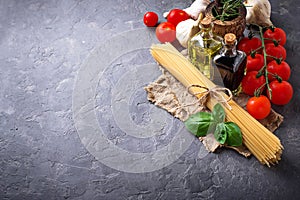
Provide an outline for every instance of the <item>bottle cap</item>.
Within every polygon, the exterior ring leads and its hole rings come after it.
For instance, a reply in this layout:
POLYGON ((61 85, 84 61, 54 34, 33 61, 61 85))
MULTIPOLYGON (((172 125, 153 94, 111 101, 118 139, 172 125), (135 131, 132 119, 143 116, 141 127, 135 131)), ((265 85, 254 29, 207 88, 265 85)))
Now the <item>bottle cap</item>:
POLYGON ((205 28, 209 28, 211 25, 211 20, 209 18, 205 17, 205 18, 201 20, 201 25, 205 28))
POLYGON ((228 44, 234 44, 236 40, 236 38, 235 34, 231 33, 227 33, 224 37, 225 43, 228 44))

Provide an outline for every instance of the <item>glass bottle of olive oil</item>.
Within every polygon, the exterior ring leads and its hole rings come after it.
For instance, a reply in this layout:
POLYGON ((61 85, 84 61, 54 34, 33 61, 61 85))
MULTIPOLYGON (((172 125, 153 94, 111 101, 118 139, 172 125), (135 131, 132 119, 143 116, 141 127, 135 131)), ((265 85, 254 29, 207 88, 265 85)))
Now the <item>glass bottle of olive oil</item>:
POLYGON ((247 60, 247 57, 245 53, 236 49, 237 42, 235 34, 229 33, 224 36, 223 44, 223 48, 220 52, 219 54, 214 57, 214 61, 215 65, 218 70, 218 72, 221 75, 224 86, 232 91, 234 95, 236 95, 240 92, 241 88, 241 82, 243 78, 247 60))
POLYGON ((201 22, 200 28, 200 32, 198 33, 189 41, 188 46, 188 52, 189 58, 192 64, 193 64, 207 77, 212 80, 213 80, 214 76, 214 70, 212 64, 213 64, 212 60, 215 54, 221 49, 222 45, 222 38, 212 33, 211 21, 207 18, 204 18, 201 22))

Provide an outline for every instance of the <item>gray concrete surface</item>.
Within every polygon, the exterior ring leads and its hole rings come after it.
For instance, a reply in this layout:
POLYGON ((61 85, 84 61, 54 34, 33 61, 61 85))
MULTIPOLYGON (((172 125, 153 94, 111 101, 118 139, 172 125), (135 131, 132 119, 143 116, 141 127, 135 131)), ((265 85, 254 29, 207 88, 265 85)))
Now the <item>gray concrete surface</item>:
POLYGON ((208 154, 201 143, 182 128, 182 123, 148 102, 143 87, 158 77, 160 73, 148 51, 149 44, 156 41, 153 29, 145 28, 141 19, 146 11, 155 11, 161 14, 165 11, 175 7, 182 8, 189 5, 191 1, 170 0, 160 1, 156 0, 76 1, 0 0, 0 159, 0 199, 149 199, 300 199, 300 156, 299 111, 300 89, 299 73, 300 29, 298 20, 300 16, 300 4, 295 0, 271 0, 273 23, 287 31, 287 62, 291 65, 292 73, 290 81, 294 88, 295 95, 289 105, 273 108, 285 117, 284 123, 275 133, 281 140, 285 148, 279 165, 269 168, 263 166, 253 157, 247 159, 230 150, 221 150, 215 154, 208 154), (101 138, 127 153, 125 158, 121 153, 103 150, 101 138), (183 136, 187 138, 176 146, 173 139, 183 136), (74 107, 74 103, 78 103, 81 107, 74 107), (139 43, 146 48, 138 48, 139 43), (90 107, 84 105, 86 99, 90 107), (97 127, 91 124, 97 121, 97 127), (83 110, 91 107, 94 110, 83 110), (90 94, 95 96, 86 98, 90 94), (80 111, 82 115, 76 115, 80 111))

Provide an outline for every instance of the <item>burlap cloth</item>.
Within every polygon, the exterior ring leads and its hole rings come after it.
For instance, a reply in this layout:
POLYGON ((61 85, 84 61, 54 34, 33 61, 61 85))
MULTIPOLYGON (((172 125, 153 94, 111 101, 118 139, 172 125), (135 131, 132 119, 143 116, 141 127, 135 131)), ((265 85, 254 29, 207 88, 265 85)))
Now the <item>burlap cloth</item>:
MULTIPOLYGON (((197 102, 197 98, 189 93, 185 87, 167 71, 162 68, 162 75, 155 81, 146 86, 145 89, 148 93, 148 100, 155 104, 155 105, 164 109, 170 113, 175 117, 183 121, 187 120, 190 115, 202 111, 209 111, 205 106, 198 103, 193 102, 197 102)), ((260 124, 261 123, 272 132, 276 130, 280 125, 283 121, 283 116, 277 113, 272 109, 269 116, 263 120, 260 120, 260 124)), ((200 137, 199 139, 204 145, 208 151, 213 152, 218 148, 224 146, 218 143, 212 134, 209 134, 205 137, 200 137)), ((234 97, 234 99, 241 107, 245 108, 249 96, 241 93, 238 97, 234 97)), ((225 147, 233 149, 237 151, 246 157, 250 156, 252 154, 243 146, 239 147, 235 147, 225 146, 225 147)))

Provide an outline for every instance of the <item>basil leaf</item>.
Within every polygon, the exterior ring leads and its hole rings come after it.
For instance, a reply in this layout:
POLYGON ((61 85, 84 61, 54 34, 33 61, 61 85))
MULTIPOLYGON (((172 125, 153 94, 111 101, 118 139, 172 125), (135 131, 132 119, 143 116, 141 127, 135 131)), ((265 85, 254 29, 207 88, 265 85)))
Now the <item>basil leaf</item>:
POLYGON ((201 137, 206 135, 212 130, 215 128, 216 124, 213 120, 211 113, 203 112, 199 112, 197 113, 192 115, 184 122, 187 129, 192 133, 198 137, 201 137))
POLYGON ((225 117, 226 115, 224 109, 220 103, 218 103, 214 106, 213 110, 212 115, 214 119, 217 123, 221 123, 225 121, 225 117))
POLYGON ((221 144, 225 144, 227 137, 227 132, 225 123, 219 123, 218 125, 217 123, 216 130, 214 132, 214 136, 217 141, 221 144))
POLYGON ((224 123, 226 127, 227 133, 227 138, 226 143, 231 146, 241 146, 242 144, 242 136, 241 131, 237 124, 236 124, 232 122, 228 122, 224 123))

